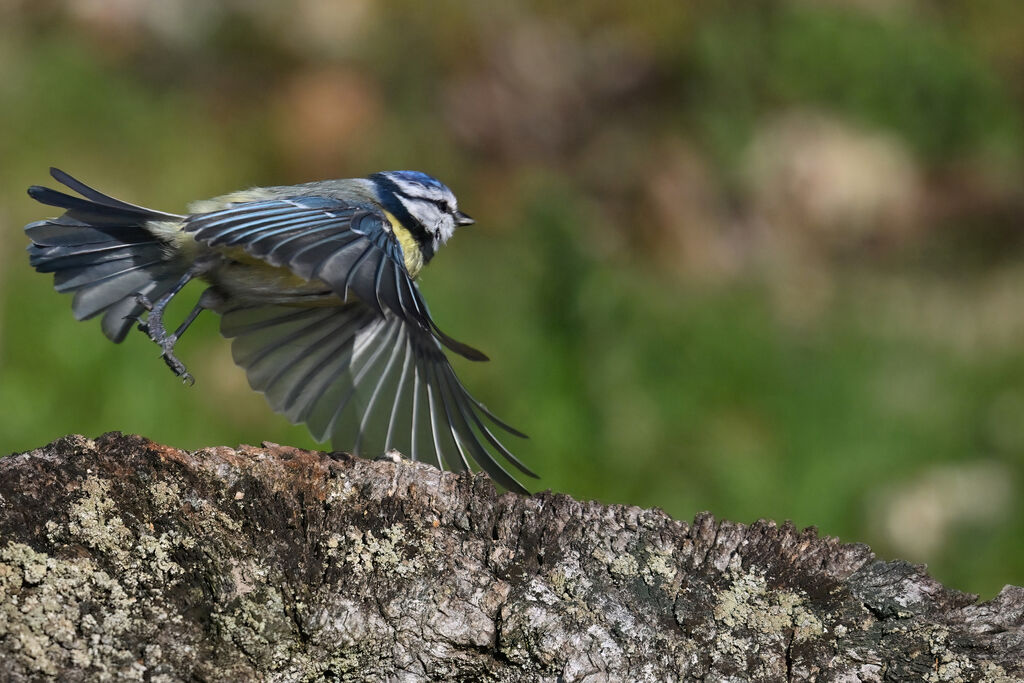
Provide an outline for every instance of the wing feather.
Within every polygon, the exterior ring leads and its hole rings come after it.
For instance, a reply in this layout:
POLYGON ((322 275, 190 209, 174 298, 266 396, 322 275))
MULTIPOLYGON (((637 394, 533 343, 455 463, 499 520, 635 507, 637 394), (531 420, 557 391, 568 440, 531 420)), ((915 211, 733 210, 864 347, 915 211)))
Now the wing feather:
POLYGON ((439 430, 444 445, 439 446, 439 451, 447 456, 453 471, 470 471, 470 467, 458 435, 452 412, 443 382, 438 379, 438 367, 431 363, 426 365, 429 377, 428 388, 432 399, 431 412, 435 425, 435 436, 439 430), (439 418, 443 418, 442 428, 438 429, 439 418))
POLYGON ((235 245, 248 240, 249 244, 254 244, 285 232, 291 232, 315 226, 318 223, 330 222, 322 219, 317 222, 318 214, 314 212, 303 212, 296 215, 290 215, 286 220, 279 217, 272 217, 244 224, 224 235, 223 245, 235 245), (273 229, 265 229, 264 226, 269 226, 273 229))
POLYGON ((536 476, 517 460, 483 421, 491 416, 461 385, 437 340, 389 311, 383 316, 361 301, 334 307, 302 308, 280 305, 240 308, 223 313, 221 332, 232 341, 233 358, 246 370, 251 387, 264 393, 273 409, 286 415, 293 422, 305 422, 316 440, 332 440, 334 447, 374 456, 394 447, 415 459, 452 471, 467 471, 473 462, 503 486, 520 491, 524 490, 503 465, 506 461, 529 476, 536 476))
POLYGON ((403 337, 400 343, 403 353, 403 358, 401 372, 395 389, 388 421, 388 430, 385 437, 385 443, 405 454, 412 455, 412 429, 413 399, 412 392, 405 389, 411 381, 410 372, 412 365, 412 358, 411 347, 405 339, 407 333, 403 327, 402 331, 403 337))
MULTIPOLYGON (((311 225, 307 230, 297 231, 281 239, 275 240, 269 243, 270 249, 264 254, 254 248, 253 254, 259 258, 263 258, 273 265, 280 266, 296 259, 307 250, 320 243, 327 232, 327 237, 332 237, 337 229, 333 220, 323 220, 311 225)), ((297 264, 293 263, 293 267, 299 272, 297 264)), ((259 244, 259 240, 254 240, 254 245, 259 244)), ((358 239, 358 236, 352 236, 352 240, 358 239)), ((313 265, 309 267, 311 272, 313 265)))
POLYGON ((193 234, 195 239, 212 247, 241 247, 248 253, 275 266, 288 268, 303 278, 324 280, 343 301, 352 293, 381 316, 388 310, 408 324, 425 330, 450 349, 473 360, 487 359, 482 353, 446 335, 435 323, 406 269, 402 248, 393 233, 393 227, 378 207, 321 196, 296 196, 277 199, 238 203, 221 210, 187 217, 183 229, 193 234), (393 288, 385 270, 392 267, 396 282, 393 288))
POLYGON ((354 448, 356 452, 360 452, 364 440, 371 445, 383 443, 387 446, 387 431, 389 426, 390 416, 386 411, 389 403, 386 399, 382 401, 382 394, 390 385, 392 393, 397 392, 399 386, 391 381, 395 371, 395 362, 403 349, 403 345, 398 343, 402 333, 401 324, 388 324, 386 337, 377 341, 385 352, 380 357, 379 363, 384 363, 375 381, 367 377, 364 381, 372 382, 372 390, 368 385, 365 393, 365 406, 360 417, 354 448))

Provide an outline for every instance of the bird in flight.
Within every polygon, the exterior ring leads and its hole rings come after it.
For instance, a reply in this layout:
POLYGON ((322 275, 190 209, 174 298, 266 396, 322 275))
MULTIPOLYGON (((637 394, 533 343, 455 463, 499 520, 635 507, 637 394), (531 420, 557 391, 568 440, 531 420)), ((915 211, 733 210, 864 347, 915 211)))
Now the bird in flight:
POLYGON ((488 359, 481 352, 446 335, 435 322, 415 281, 420 272, 458 228, 475 222, 458 208, 453 192, 437 179, 418 171, 386 171, 363 178, 328 180, 290 186, 252 188, 193 203, 187 215, 152 210, 109 197, 57 169, 50 169, 53 178, 80 196, 40 186, 29 187, 28 194, 39 202, 66 210, 61 216, 27 224, 30 264, 39 272, 53 273, 57 292, 73 292, 72 313, 80 320, 102 315, 102 330, 111 341, 121 342, 135 324, 158 346, 167 365, 188 383, 194 380, 175 353, 175 344, 204 309, 220 314, 220 332, 231 341, 233 360, 246 371, 251 387, 265 395, 271 407, 294 423, 305 423, 315 439, 357 454, 382 455, 391 449, 446 470, 467 471, 471 460, 507 489, 527 492, 507 468, 536 477, 500 440, 495 432, 524 437, 469 394, 448 362, 446 350, 476 361, 488 359), (171 332, 164 323, 165 307, 194 278, 209 284, 182 323, 171 332))

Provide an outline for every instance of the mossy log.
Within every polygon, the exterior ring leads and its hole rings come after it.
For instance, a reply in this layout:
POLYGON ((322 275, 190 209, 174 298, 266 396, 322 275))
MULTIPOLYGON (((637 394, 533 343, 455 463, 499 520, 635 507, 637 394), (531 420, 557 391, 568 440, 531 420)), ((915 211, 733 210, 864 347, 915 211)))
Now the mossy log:
POLYGON ((746 526, 698 515, 692 524, 674 520, 658 510, 577 501, 563 495, 498 495, 486 477, 447 474, 417 463, 372 461, 278 446, 177 450, 134 436, 111 434, 92 440, 72 435, 30 452, 0 459, 0 680, 223 680, 710 681, 1024 681, 1024 588, 1007 587, 991 603, 945 588, 913 564, 877 561, 869 549, 766 521, 746 526))

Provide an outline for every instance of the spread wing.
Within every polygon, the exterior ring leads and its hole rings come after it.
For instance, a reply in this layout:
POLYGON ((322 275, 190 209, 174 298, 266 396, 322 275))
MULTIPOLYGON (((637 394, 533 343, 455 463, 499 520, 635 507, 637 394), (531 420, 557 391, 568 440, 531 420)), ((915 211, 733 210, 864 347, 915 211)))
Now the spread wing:
POLYGON ((434 322, 418 289, 406 270, 403 252, 387 218, 379 211, 333 198, 313 196, 299 196, 289 198, 241 203, 220 211, 189 216, 183 227, 199 241, 215 247, 241 247, 250 255, 277 267, 286 267, 307 280, 319 279, 327 283, 338 296, 346 300, 350 291, 380 316, 389 310, 405 322, 433 336, 448 348, 472 360, 487 360, 481 352, 446 335, 434 322))
POLYGON ((344 301, 350 291, 359 298, 339 306, 308 307, 269 305, 242 307, 222 313, 221 333, 232 340, 233 360, 245 369, 251 386, 265 394, 272 408, 296 423, 306 423, 316 440, 331 440, 335 448, 374 455, 393 448, 410 457, 453 471, 468 470, 471 459, 504 487, 526 491, 504 468, 498 458, 535 477, 496 437, 495 430, 524 436, 497 418, 465 390, 445 356, 442 344, 470 359, 484 360, 484 354, 441 333, 405 266, 403 252, 385 216, 374 209, 327 197, 295 197, 238 204, 224 210, 188 217, 184 226, 197 240, 214 247, 241 247, 250 255, 278 267, 286 267, 304 278, 323 280, 344 301))
POLYGON ((499 456, 529 476, 536 476, 513 456, 495 435, 492 426, 519 437, 523 435, 501 421, 468 393, 454 373, 436 337, 389 311, 383 315, 357 301, 336 307, 257 306, 230 310, 222 315, 221 333, 231 339, 234 361, 245 369, 251 386, 264 393, 273 409, 286 415, 293 423, 304 422, 318 441, 332 440, 335 448, 376 456, 393 447, 411 458, 453 471, 468 471, 471 458, 495 480, 511 490, 526 491, 498 461, 499 456))

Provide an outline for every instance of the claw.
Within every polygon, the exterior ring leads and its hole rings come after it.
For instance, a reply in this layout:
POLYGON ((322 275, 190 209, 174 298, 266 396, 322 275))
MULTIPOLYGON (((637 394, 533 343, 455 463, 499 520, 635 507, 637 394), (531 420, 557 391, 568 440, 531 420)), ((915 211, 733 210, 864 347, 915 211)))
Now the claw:
POLYGON ((157 306, 151 310, 145 322, 140 321, 137 327, 162 349, 161 356, 170 369, 174 372, 176 376, 182 377, 187 381, 192 377, 187 371, 186 367, 174 354, 174 349, 178 340, 178 335, 168 334, 163 323, 163 306, 157 306))
POLYGON ((174 355, 173 350, 177 340, 175 336, 165 338, 162 342, 158 342, 163 350, 161 356, 165 363, 172 371, 177 376, 182 378, 183 382, 190 386, 194 385, 195 381, 194 377, 188 372, 186 366, 174 355))
POLYGON ((175 375, 181 377, 185 383, 194 384, 194 379, 188 371, 185 365, 174 355, 174 349, 181 334, 195 318, 203 308, 197 306, 182 325, 173 333, 169 333, 164 325, 164 314, 166 307, 174 296, 185 286, 192 277, 191 271, 183 277, 174 288, 162 296, 154 303, 144 293, 135 293, 135 302, 148 312, 145 319, 138 315, 126 316, 137 321, 139 330, 144 333, 161 348, 161 356, 165 362, 175 375))

